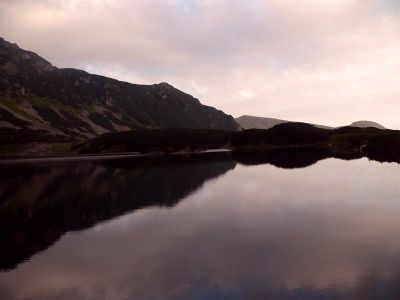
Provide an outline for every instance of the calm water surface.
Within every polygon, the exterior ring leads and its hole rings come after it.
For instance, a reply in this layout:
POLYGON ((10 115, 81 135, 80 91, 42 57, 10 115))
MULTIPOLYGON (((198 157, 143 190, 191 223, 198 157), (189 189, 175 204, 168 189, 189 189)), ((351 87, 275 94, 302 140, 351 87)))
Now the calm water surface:
POLYGON ((0 276, 0 299, 280 299, 400 299, 400 166, 396 164, 383 164, 362 159, 349 161, 326 159, 306 168, 284 169, 268 164, 247 166, 231 160, 213 159, 195 161, 183 160, 139 165, 134 162, 47 164, 36 166, 2 166, 1 200, 1 241, 3 245, 0 276), (6 168, 14 172, 4 176, 6 168))

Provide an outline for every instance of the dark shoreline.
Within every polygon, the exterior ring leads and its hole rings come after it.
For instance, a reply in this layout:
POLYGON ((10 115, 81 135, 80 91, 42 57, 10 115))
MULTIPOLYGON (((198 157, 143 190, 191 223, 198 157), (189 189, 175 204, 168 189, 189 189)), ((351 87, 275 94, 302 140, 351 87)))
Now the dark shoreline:
POLYGON ((348 159, 364 157, 379 161, 396 162, 400 163, 400 131, 371 128, 344 127, 336 129, 324 129, 303 123, 284 123, 267 130, 251 129, 237 132, 220 130, 199 129, 168 129, 142 130, 108 133, 82 143, 69 145, 56 152, 57 144, 39 144, 41 143, 13 145, 17 151, 4 152, 0 157, 0 163, 11 161, 57 160, 87 160, 144 157, 155 157, 173 155, 193 155, 210 152, 232 152, 232 156, 242 154, 260 156, 281 153, 282 155, 289 153, 292 157, 298 152, 310 151, 322 153, 326 156, 348 159))
POLYGON ((140 153, 136 152, 116 153, 101 153, 95 154, 63 153, 51 155, 33 156, 34 155, 6 156, 0 157, 0 165, 19 163, 52 162, 68 162, 83 161, 110 160, 122 159, 131 158, 153 158, 171 156, 184 156, 203 155, 217 153, 228 153, 233 152, 229 149, 213 149, 209 150, 190 152, 180 152, 162 153, 158 152, 140 153))

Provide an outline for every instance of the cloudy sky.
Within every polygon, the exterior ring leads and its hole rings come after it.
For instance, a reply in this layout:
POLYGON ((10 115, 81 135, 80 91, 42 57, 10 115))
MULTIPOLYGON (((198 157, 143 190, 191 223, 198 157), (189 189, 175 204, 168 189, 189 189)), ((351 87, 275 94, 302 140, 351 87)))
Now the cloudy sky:
POLYGON ((131 82, 148 84, 166 82, 197 97, 205 104, 214 106, 236 117, 244 114, 311 122, 329 125, 341 125, 362 119, 374 120, 388 127, 400 128, 400 1, 394 0, 156 0, 0 0, 0 35, 23 48, 36 52, 59 67, 73 67, 131 82))

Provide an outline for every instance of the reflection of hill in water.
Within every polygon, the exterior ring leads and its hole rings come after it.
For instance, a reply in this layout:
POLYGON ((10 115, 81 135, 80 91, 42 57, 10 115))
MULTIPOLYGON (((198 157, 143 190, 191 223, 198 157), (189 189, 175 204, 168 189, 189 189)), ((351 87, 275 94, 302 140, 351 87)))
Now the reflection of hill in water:
POLYGON ((357 159, 363 157, 357 153, 353 155, 345 155, 343 156, 331 153, 329 150, 322 148, 288 148, 286 149, 278 149, 269 151, 263 154, 246 153, 234 154, 233 158, 239 163, 246 165, 252 165, 269 164, 279 168, 288 169, 304 168, 312 165, 321 160, 329 158, 336 158, 346 160, 357 159))
POLYGON ((304 149, 300 150, 296 149, 289 149, 283 151, 281 150, 271 151, 266 155, 243 154, 235 155, 235 160, 239 163, 246 165, 251 165, 270 164, 275 166, 279 168, 288 169, 302 168, 307 167, 316 163, 321 160, 328 158, 332 156, 329 151, 322 149, 304 149))
POLYGON ((178 158, 163 160, 152 160, 151 164, 137 160, 125 160, 91 163, 63 163, 34 165, 2 166, 5 170, 1 171, 0 192, 0 243, 2 247, 0 259, 0 268, 11 268, 32 255, 47 248, 67 231, 84 229, 93 225, 97 222, 109 219, 140 208, 151 206, 162 206, 171 207, 203 185, 205 181, 225 173, 235 167, 235 161, 221 160, 220 156, 212 156, 215 158, 195 159, 178 158))
POLYGON ((172 207, 185 197, 203 185, 205 181, 221 175, 234 168, 237 162, 246 165, 270 164, 285 169, 303 168, 314 164, 320 160, 332 157, 347 159, 361 158, 357 153, 352 157, 340 157, 322 149, 294 149, 284 150, 281 149, 262 154, 253 153, 243 154, 232 154, 226 153, 202 155, 189 158, 179 156, 166 158, 136 159, 127 159, 91 162, 47 163, 38 164, 0 165, 0 243, 2 247, 0 259, 0 269, 14 268, 21 261, 50 246, 67 231, 85 229, 101 221, 107 220, 138 209, 150 206, 172 207))

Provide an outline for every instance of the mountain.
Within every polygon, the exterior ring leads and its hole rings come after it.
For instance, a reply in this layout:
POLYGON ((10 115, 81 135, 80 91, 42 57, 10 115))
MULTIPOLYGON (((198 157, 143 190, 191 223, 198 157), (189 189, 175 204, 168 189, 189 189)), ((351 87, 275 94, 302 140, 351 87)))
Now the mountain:
POLYGON ((238 126, 233 117, 212 107, 201 104, 199 100, 181 91, 166 83, 147 85, 132 84, 70 68, 58 68, 35 53, 21 49, 17 45, 0 38, 0 130, 1 142, 58 141, 74 141, 85 140, 107 132, 122 131, 143 128, 190 128, 236 130, 238 126))
POLYGON ((379 129, 386 129, 385 127, 378 123, 371 121, 356 121, 349 125, 349 126, 353 127, 366 128, 371 127, 379 129))
MULTIPOLYGON (((269 129, 275 126, 276 125, 284 123, 292 123, 292 121, 283 120, 279 119, 271 118, 258 117, 254 116, 244 115, 235 119, 238 124, 244 129, 269 129)), ((310 124, 317 127, 327 129, 332 129, 332 127, 322 125, 310 124)))
MULTIPOLYGON (((268 118, 252 116, 244 115, 235 119, 237 123, 241 126, 242 129, 269 129, 279 124, 286 123, 293 123, 293 121, 281 120, 282 119, 268 118)), ((370 121, 357 121, 347 126, 363 128, 372 127, 380 129, 387 129, 378 123, 370 121)), ((323 125, 311 124, 319 128, 328 129, 333 129, 335 128, 323 125)))
POLYGON ((237 118, 235 118, 236 122, 244 129, 249 129, 253 128, 260 129, 267 129, 271 128, 276 125, 289 122, 289 121, 272 118, 268 118, 252 116, 244 115, 237 118))

